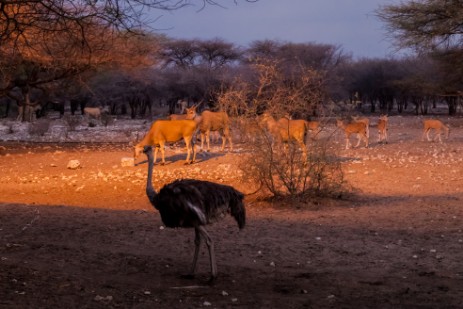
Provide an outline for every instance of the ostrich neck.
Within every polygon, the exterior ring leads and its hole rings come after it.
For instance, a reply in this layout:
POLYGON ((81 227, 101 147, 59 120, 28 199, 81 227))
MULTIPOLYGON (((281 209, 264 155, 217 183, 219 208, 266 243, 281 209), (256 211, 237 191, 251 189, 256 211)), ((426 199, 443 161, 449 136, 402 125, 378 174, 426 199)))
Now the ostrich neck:
POLYGON ((146 193, 150 201, 152 202, 157 194, 152 184, 152 177, 154 165, 154 161, 152 153, 149 153, 148 156, 148 173, 146 187, 146 193))
POLYGON ((151 138, 150 133, 149 135, 149 131, 137 145, 142 146, 148 145, 152 145, 152 142, 150 142, 151 138))

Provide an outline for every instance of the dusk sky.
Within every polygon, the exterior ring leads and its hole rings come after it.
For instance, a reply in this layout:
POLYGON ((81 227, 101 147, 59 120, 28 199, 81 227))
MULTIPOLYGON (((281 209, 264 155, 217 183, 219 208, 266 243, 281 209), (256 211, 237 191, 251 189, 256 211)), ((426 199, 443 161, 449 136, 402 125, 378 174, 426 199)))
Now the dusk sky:
POLYGON ((267 39, 298 43, 327 43, 341 46, 345 52, 352 53, 355 58, 367 57, 372 58, 382 58, 396 55, 390 41, 386 35, 385 25, 379 21, 374 12, 380 5, 397 4, 401 0, 261 0, 255 3, 249 3, 239 0, 236 6, 232 0, 218 0, 227 7, 207 6, 204 10, 197 12, 201 7, 188 7, 172 12, 155 12, 152 16, 156 14, 162 14, 154 25, 158 32, 164 33, 170 37, 182 39, 207 39, 220 38, 238 45, 246 47, 251 41, 267 39))

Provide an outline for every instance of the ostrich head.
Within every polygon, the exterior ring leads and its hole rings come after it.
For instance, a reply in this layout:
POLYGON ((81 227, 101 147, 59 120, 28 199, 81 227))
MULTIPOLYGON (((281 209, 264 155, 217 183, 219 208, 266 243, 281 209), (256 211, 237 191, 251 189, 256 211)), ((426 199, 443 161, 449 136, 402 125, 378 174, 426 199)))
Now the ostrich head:
MULTIPOLYGON (((147 151, 146 153, 143 145, 138 144, 134 146, 134 159, 138 158, 138 157, 143 151, 148 157, 147 151)), ((151 150, 151 155, 152 153, 152 148, 151 150)))
POLYGON ((153 204, 154 199, 157 194, 152 184, 152 177, 153 169, 154 165, 153 150, 151 146, 144 146, 142 151, 146 154, 148 161, 148 173, 146 187, 146 192, 147 196, 152 204, 153 204))

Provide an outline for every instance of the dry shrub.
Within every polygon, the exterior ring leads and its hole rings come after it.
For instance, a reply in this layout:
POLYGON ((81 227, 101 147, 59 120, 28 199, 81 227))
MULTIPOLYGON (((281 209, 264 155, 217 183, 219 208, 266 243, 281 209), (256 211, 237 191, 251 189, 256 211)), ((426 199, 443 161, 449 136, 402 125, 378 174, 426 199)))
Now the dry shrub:
POLYGON ((245 180, 261 184, 274 197, 289 197, 293 199, 305 199, 312 196, 340 198, 347 190, 340 159, 331 146, 331 139, 318 140, 311 143, 308 148, 306 158, 296 142, 286 145, 272 142, 272 138, 266 131, 261 131, 261 135, 255 138, 255 142, 249 145, 251 153, 245 157, 240 166, 245 180))
POLYGON ((345 189, 344 177, 339 159, 334 151, 335 147, 331 147, 331 138, 319 139, 307 145, 308 135, 306 139, 306 156, 299 145, 291 140, 284 144, 278 136, 273 136, 259 120, 261 113, 267 112, 277 119, 284 117, 307 120, 313 114, 322 98, 323 74, 309 68, 299 67, 290 71, 276 62, 268 63, 255 63, 255 76, 248 81, 238 80, 230 87, 226 88, 219 96, 219 105, 233 117, 237 127, 240 131, 241 140, 247 143, 250 153, 243 161, 241 167, 243 174, 244 180, 259 183, 273 196, 278 197, 305 198, 309 196, 319 196, 340 197, 345 189))

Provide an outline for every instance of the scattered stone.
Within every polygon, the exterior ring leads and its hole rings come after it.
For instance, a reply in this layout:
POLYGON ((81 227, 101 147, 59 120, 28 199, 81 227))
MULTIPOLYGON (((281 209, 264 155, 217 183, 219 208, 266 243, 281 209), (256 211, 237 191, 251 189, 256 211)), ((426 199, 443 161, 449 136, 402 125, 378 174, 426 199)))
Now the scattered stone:
POLYGON ((134 158, 128 157, 123 157, 121 160, 121 166, 124 167, 133 167, 134 165, 134 158))
POLYGON ((70 160, 67 165, 68 170, 69 169, 73 169, 72 170, 78 169, 82 167, 80 161, 78 160, 70 160))
POLYGON ((111 296, 104 296, 96 295, 94 299, 96 301, 106 301, 108 302, 113 300, 113 297, 111 296))

